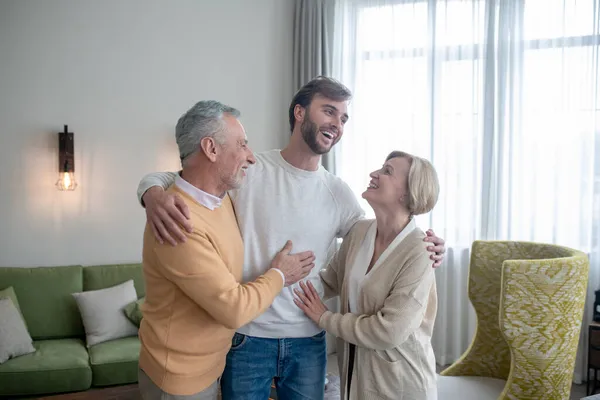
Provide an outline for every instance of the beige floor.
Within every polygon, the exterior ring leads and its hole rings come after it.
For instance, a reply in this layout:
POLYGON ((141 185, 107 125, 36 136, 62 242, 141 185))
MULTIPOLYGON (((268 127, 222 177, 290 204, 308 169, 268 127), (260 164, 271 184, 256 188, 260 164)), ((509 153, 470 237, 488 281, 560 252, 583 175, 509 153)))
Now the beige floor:
MULTIPOLYGON (((579 400, 586 396, 586 384, 578 385, 574 384, 571 391, 571 396, 570 400, 579 400)), ((332 354, 328 356, 327 372, 331 374, 339 375, 338 367, 337 362, 337 354, 332 354)), ((438 372, 443 368, 438 367, 438 372)))

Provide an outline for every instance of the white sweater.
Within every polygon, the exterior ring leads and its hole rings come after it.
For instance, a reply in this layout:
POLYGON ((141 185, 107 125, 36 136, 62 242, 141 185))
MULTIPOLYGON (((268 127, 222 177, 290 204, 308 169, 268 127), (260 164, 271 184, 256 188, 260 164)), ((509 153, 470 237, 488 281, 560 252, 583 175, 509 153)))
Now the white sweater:
MULTIPOLYGON (((309 250, 313 251, 316 257, 315 266, 308 278, 322 294, 322 286, 318 272, 326 265, 329 251, 336 238, 344 237, 355 223, 364 217, 364 213, 351 189, 342 180, 321 167, 316 172, 297 169, 284 160, 279 149, 256 154, 256 164, 247 169, 247 176, 241 188, 229 192, 234 204, 239 226, 244 240, 245 252, 243 282, 254 280, 268 269, 273 258, 289 239, 293 242, 293 253, 309 250)), ((298 284, 283 289, 270 308, 252 322, 239 329, 239 333, 258 337, 275 338, 310 337, 322 331, 293 303, 293 290, 298 284)), ((153 173, 144 177, 138 188, 138 200, 152 186, 169 187, 174 181, 176 173, 153 173)))

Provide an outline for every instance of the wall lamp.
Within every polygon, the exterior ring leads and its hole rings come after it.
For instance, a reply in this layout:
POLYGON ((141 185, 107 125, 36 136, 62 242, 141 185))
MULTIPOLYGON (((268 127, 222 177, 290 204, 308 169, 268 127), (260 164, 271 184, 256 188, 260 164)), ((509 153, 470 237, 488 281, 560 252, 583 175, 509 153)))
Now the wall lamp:
POLYGON ((74 139, 73 132, 68 132, 68 126, 64 124, 64 131, 58 133, 59 137, 59 177, 56 183, 57 188, 62 191, 73 191, 77 186, 74 175, 74 139))

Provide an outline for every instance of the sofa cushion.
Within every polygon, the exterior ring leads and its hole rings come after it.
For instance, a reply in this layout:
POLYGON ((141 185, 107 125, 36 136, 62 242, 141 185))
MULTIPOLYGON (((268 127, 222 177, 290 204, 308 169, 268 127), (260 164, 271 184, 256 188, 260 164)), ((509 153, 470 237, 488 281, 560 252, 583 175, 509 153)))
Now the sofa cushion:
POLYGON ((136 294, 133 281, 129 280, 121 284, 108 288, 77 293, 73 293, 80 311, 86 334, 86 343, 88 347, 107 341, 130 336, 137 335, 138 331, 137 327, 127 318, 123 310, 127 305, 136 300, 136 294))
POLYGON ((89 350, 91 367, 93 372, 93 386, 103 386, 132 383, 137 382, 139 351, 140 353, 140 340, 136 337, 129 337, 106 342, 93 346, 89 350))
POLYGON ((32 353, 36 350, 32 345, 32 340, 29 334, 22 318, 13 302, 10 298, 0 298, 0 365, 10 359, 32 353))
POLYGON ((10 396, 23 395, 30 395, 85 390, 91 387, 92 371, 89 365, 89 357, 83 342, 78 339, 60 339, 52 340, 35 341, 34 346, 37 352, 9 360, 0 366, 0 395, 10 396))
POLYGON ((130 303, 123 310, 128 319, 135 325, 139 328, 143 315, 141 309, 141 307, 145 301, 145 297, 130 303))
POLYGON ((83 268, 83 291, 96 290, 114 286, 132 279, 135 287, 138 299, 145 296, 145 284, 143 275, 142 264, 118 264, 113 265, 103 265, 91 266, 83 268))
POLYGON ((35 340, 71 337, 81 337, 85 334, 79 312, 71 293, 82 291, 82 266, 65 266, 63 267, 48 267, 18 268, 0 267, 0 281, 3 286, 12 286, 16 294, 31 337, 35 340))

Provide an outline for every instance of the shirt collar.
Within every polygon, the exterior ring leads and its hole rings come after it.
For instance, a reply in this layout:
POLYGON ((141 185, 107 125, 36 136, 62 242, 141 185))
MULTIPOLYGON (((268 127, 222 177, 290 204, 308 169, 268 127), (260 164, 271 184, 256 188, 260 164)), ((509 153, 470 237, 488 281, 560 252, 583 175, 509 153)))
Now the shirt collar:
POLYGON ((212 211, 213 210, 221 206, 222 198, 213 195, 203 191, 186 181, 178 174, 175 179, 175 183, 179 188, 190 196, 199 203, 212 211))

